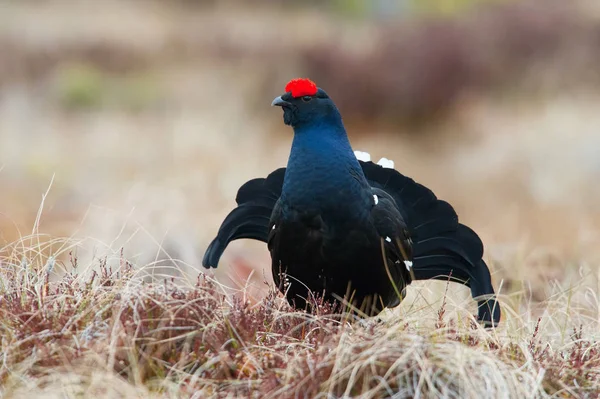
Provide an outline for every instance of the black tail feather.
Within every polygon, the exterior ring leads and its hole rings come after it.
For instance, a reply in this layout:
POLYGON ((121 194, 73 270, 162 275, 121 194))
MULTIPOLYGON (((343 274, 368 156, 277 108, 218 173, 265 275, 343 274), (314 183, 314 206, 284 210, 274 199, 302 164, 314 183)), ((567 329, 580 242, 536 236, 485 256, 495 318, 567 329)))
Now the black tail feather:
MULTIPOLYGON (((439 237, 434 237, 423 239, 418 242, 418 248, 419 252, 424 254, 433 253, 441 248, 444 248, 447 254, 454 254, 464 260, 469 262, 470 266, 474 267, 470 260, 470 258, 460 241, 454 237, 450 236, 441 236, 439 237)), ((446 255, 438 255, 442 257, 446 255)))
POLYGON ((434 205, 421 210, 413 209, 413 215, 409 223, 417 239, 421 237, 425 238, 435 235, 447 232, 455 232, 458 227, 458 218, 454 210, 451 205, 444 201, 436 199, 434 205))
POLYGON ((500 308, 495 298, 494 290, 491 284, 491 278, 488 267, 483 260, 480 260, 477 265, 466 268, 461 262, 450 256, 444 255, 432 255, 423 257, 415 258, 413 265, 414 278, 417 280, 424 280, 433 279, 451 281, 466 285, 470 287, 472 297, 478 301, 478 319, 485 322, 488 325, 496 325, 500 322, 501 313, 500 308))
POLYGON ((241 205, 234 209, 226 218, 220 228, 216 238, 210 244, 205 254, 202 262, 203 266, 207 268, 212 267, 216 268, 220 258, 229 243, 234 240, 243 238, 254 239, 265 242, 267 241, 269 219, 271 212, 269 208, 249 205, 241 205))
POLYGON ((253 179, 244 184, 238 191, 236 198, 238 205, 224 220, 215 239, 210 244, 204 256, 202 263, 205 268, 217 267, 220 257, 230 242, 239 239, 247 238, 267 242, 268 234, 268 228, 272 211, 281 193, 285 168, 280 168, 272 173, 266 178, 253 179))
POLYGON ((468 227, 459 223, 457 214, 450 204, 437 198, 432 191, 409 178, 392 169, 383 168, 371 162, 361 162, 365 175, 373 186, 383 189, 395 199, 401 212, 407 223, 413 242, 413 266, 414 278, 418 280, 435 279, 454 281, 469 286, 473 298, 479 302, 478 319, 489 325, 496 325, 500 319, 500 309, 496 301, 489 270, 483 259, 483 244, 475 232, 468 227))

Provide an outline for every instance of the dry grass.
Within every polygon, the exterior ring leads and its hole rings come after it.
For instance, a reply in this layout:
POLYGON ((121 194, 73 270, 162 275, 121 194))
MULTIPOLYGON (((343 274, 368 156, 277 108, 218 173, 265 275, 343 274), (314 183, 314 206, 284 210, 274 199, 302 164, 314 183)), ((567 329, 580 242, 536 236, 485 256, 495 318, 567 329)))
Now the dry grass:
POLYGON ((291 310, 285 301, 273 291, 258 301, 246 295, 246 290, 231 290, 202 273, 195 281, 156 277, 149 282, 147 267, 136 268, 119 253, 84 266, 74 255, 82 243, 31 236, 2 248, 0 276, 1 397, 15 398, 34 393, 48 397, 312 397, 444 397, 467 398, 496 397, 595 397, 600 387, 600 347, 598 343, 600 304, 597 295, 598 270, 587 270, 583 280, 567 287, 554 284, 549 300, 534 305, 522 292, 503 298, 505 320, 496 331, 481 328, 451 291, 433 301, 424 284, 416 288, 398 311, 383 313, 381 320, 353 321, 326 304, 319 306, 319 313, 313 316, 291 310), (50 244, 58 248, 57 255, 70 254, 66 265, 41 255, 50 244))

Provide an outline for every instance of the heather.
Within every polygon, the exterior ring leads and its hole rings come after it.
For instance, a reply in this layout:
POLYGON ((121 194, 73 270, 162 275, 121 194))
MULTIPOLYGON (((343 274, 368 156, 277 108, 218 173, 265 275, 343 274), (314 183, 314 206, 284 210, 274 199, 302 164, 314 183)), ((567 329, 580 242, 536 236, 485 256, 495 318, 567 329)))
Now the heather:
POLYGON ((584 287, 555 287, 554 296, 539 309, 516 313, 519 308, 531 305, 528 299, 505 298, 505 319, 499 329, 485 329, 477 324, 469 311, 449 297, 447 284, 440 303, 428 304, 417 298, 407 299, 401 312, 361 321, 328 304, 316 303, 317 313, 312 315, 290 309, 286 301, 272 289, 261 299, 246 297, 244 290, 231 290, 203 274, 188 282, 168 277, 151 279, 116 252, 112 260, 97 259, 94 265, 82 265, 70 248, 64 265, 39 254, 36 247, 24 247, 19 243, 3 248, 0 302, 3 363, 1 376, 3 397, 20 397, 26 393, 105 397, 319 397, 323 396, 400 397, 503 397, 594 397, 600 378, 600 349, 595 336, 598 326, 594 313, 576 301, 584 287))

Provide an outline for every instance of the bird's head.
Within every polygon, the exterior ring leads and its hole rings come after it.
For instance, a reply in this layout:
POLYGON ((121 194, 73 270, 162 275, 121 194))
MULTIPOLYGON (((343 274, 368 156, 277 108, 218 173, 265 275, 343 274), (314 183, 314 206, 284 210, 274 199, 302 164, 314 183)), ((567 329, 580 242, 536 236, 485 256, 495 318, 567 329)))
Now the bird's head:
POLYGON ((285 87, 285 94, 275 98, 271 105, 283 107, 284 115, 284 123, 295 128, 310 124, 332 122, 337 122, 341 120, 340 114, 337 108, 325 91, 317 87, 315 83, 308 79, 302 78, 290 80, 285 87))

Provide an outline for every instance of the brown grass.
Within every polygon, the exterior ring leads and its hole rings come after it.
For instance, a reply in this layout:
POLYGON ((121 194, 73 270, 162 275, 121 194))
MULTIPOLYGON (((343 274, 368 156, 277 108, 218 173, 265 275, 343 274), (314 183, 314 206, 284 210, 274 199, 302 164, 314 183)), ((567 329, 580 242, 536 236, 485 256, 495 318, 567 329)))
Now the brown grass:
MULTIPOLYGON (((0 276, 0 334, 2 338, 1 396, 6 398, 19 397, 25 392, 66 397, 92 396, 97 397, 280 397, 359 396, 367 398, 420 396, 470 398, 493 397, 593 397, 600 388, 600 347, 597 341, 599 302, 596 293, 578 282, 570 287, 555 286, 549 299, 533 310, 529 299, 516 295, 503 299, 505 319, 498 330, 486 330, 476 324, 469 312, 453 299, 452 289, 441 301, 430 301, 423 285, 396 312, 385 312, 381 318, 359 322, 338 313, 328 304, 320 304, 316 316, 292 310, 274 290, 260 300, 249 298, 243 290, 235 292, 202 273, 194 282, 171 278, 147 280, 146 268, 137 269, 119 254, 83 267, 75 256, 77 242, 60 241, 71 260, 65 265, 39 254, 47 242, 26 246, 39 237, 31 237, 2 248, 0 276)), ((592 273, 586 279, 599 277, 592 273)))

